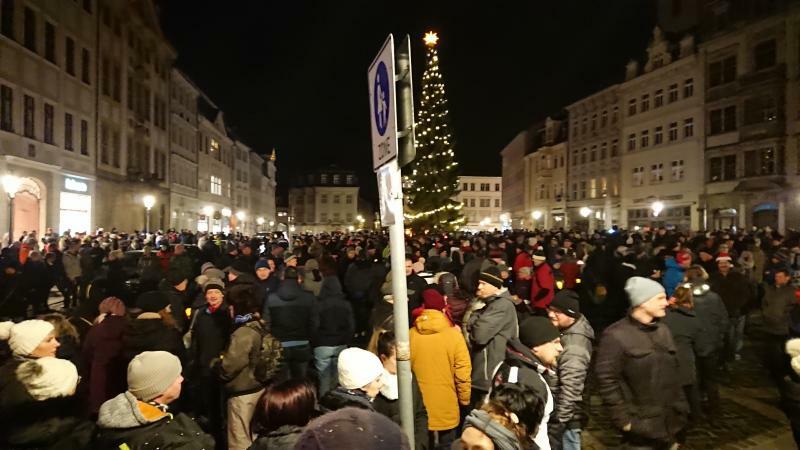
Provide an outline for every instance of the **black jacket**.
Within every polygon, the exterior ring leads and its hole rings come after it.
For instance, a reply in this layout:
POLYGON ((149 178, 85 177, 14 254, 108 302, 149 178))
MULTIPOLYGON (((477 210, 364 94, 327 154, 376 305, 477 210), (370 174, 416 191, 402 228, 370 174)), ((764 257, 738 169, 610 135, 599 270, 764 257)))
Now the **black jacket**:
POLYGON ((193 367, 198 375, 207 376, 211 374, 210 363, 224 351, 228 344, 232 330, 231 320, 227 306, 224 302, 215 312, 209 313, 206 305, 193 310, 193 317, 196 317, 192 334, 192 341, 190 349, 193 367))
POLYGON ((310 341, 318 326, 318 315, 314 312, 317 301, 313 294, 302 289, 295 279, 287 279, 282 281, 278 291, 269 296, 264 307, 262 316, 274 336, 281 342, 292 341, 310 341))
MULTIPOLYGON (((428 448, 428 417, 419 386, 417 382, 416 377, 412 377, 412 395, 414 410, 415 450, 422 450, 428 448)), ((376 411, 386 416, 399 425, 401 425, 400 413, 398 400, 390 400, 381 393, 373 400, 373 406, 376 411)))
POLYGON ((87 420, 77 418, 78 411, 74 397, 37 401, 33 401, 16 406, 13 415, 5 418, 0 423, 0 448, 27 449, 76 450, 92 448, 90 444, 95 427, 93 423, 87 420))
POLYGON ((353 337, 355 329, 354 317, 351 304, 346 299, 337 276, 323 277, 319 298, 317 302, 318 327, 312 341, 313 346, 333 346, 348 345, 353 337))
POLYGON ((672 334, 676 346, 679 363, 679 377, 682 387, 696 383, 696 371, 695 356, 697 352, 698 342, 703 331, 702 325, 696 316, 694 311, 683 308, 668 309, 668 311, 662 323, 668 327, 672 334))
POLYGON ((250 446, 248 450, 293 450, 303 430, 302 427, 291 425, 285 425, 260 437, 250 446))
POLYGON ((677 349, 669 329, 658 321, 645 326, 629 316, 606 328, 597 351, 595 370, 599 392, 610 413, 614 425, 620 430, 631 423, 631 434, 642 438, 666 441, 673 441, 676 434, 686 425, 689 408, 680 382, 677 349))
POLYGON ((122 336, 123 348, 122 353, 125 361, 131 361, 137 354, 147 351, 166 351, 180 358, 185 363, 185 349, 182 342, 182 337, 176 328, 166 326, 161 317, 154 313, 144 313, 136 319, 129 321, 122 336), (152 318, 143 318, 142 316, 148 317, 152 314, 152 318))
POLYGON ((360 390, 351 390, 338 386, 324 395, 319 402, 321 411, 325 413, 341 409, 347 407, 354 407, 374 411, 374 405, 364 391, 360 390))
POLYGON ((189 326, 185 312, 188 300, 187 291, 180 292, 165 279, 159 283, 159 290, 163 291, 169 299, 172 316, 176 323, 177 328, 181 332, 185 332, 189 326))

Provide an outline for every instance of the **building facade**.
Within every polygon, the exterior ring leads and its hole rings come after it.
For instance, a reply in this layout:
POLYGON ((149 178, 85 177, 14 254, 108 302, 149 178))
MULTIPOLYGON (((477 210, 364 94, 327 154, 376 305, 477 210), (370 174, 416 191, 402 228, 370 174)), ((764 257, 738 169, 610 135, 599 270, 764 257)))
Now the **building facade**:
POLYGON ((621 119, 618 85, 614 85, 567 107, 570 124, 567 165, 568 180, 567 187, 567 222, 572 226, 590 230, 606 228, 619 223, 621 207, 620 172, 621 165, 620 134, 621 119))
POLYGON ((526 226, 524 197, 525 185, 524 158, 527 153, 529 132, 525 130, 516 135, 512 141, 501 151, 502 163, 502 202, 504 213, 508 215, 508 220, 512 228, 522 228, 526 226))
POLYGON ((626 81, 620 85, 618 92, 624 106, 622 129, 621 173, 622 209, 619 224, 626 229, 640 226, 668 226, 680 229, 701 229, 701 199, 704 185, 703 178, 704 121, 703 98, 703 65, 695 51, 694 37, 686 36, 676 45, 666 39, 660 28, 655 28, 652 42, 647 49, 648 57, 641 71, 637 62, 633 61, 626 68, 626 81))
POLYGON ((359 191, 358 180, 354 172, 334 167, 328 168, 297 175, 289 190, 288 199, 288 217, 294 218, 291 222, 298 232, 320 233, 335 230, 343 231, 360 226, 358 208, 358 195, 359 191))
POLYGON ((459 183, 461 188, 454 200, 464 204, 461 212, 465 219, 463 229, 477 231, 485 231, 503 228, 501 217, 503 212, 502 197, 502 177, 464 176, 459 176, 459 183))
POLYGON ((170 102, 170 197, 171 215, 170 226, 177 229, 184 229, 193 230, 197 228, 198 218, 198 102, 200 91, 185 74, 176 69, 171 70, 170 102))
POLYGON ((525 156, 524 163, 524 171, 525 188, 524 192, 525 212, 530 222, 532 228, 546 228, 567 226, 566 217, 566 195, 567 179, 566 175, 568 123, 565 113, 554 117, 549 117, 533 128, 533 151, 525 156))

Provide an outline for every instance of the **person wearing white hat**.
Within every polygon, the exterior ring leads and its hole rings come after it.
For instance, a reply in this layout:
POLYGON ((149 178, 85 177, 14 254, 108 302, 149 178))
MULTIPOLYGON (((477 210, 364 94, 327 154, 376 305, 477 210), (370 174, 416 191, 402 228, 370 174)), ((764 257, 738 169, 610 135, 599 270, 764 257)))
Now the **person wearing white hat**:
POLYGON ((338 356, 338 374, 339 386, 326 394, 320 401, 320 405, 325 412, 336 410, 350 406, 374 410, 372 402, 379 392, 383 384, 382 378, 384 369, 380 360, 374 353, 354 347, 343 350, 338 356))
POLYGON ((5 322, 0 322, 0 340, 7 341, 10 349, 15 357, 20 358, 38 358, 48 356, 55 356, 56 350, 60 345, 56 338, 54 327, 51 323, 41 320, 28 320, 19 323, 5 322))

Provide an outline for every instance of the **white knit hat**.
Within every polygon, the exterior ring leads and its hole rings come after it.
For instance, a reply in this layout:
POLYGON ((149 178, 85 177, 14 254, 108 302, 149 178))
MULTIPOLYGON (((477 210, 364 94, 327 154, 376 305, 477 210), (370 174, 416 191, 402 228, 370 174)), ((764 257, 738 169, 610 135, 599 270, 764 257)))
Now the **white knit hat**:
POLYGON ((138 354, 128 365, 127 374, 128 389, 138 400, 149 401, 159 396, 170 387, 181 374, 182 368, 180 361, 175 355, 164 351, 149 351, 138 354))
POLYGON ((800 338, 795 338, 787 341, 785 345, 786 352, 791 358, 791 366, 796 374, 800 375, 800 338))
POLYGON ((79 381, 78 370, 72 362, 54 357, 43 357, 33 360, 28 360, 19 365, 16 371, 17 378, 25 387, 28 392, 35 400, 40 401, 60 397, 72 396, 79 381))
POLYGON ((366 386, 378 378, 383 374, 383 367, 378 357, 374 354, 370 352, 359 348, 354 347, 343 350, 339 355, 338 360, 338 372, 339 384, 346 389, 358 389, 366 386))
POLYGON ((0 323, 0 340, 7 340, 10 348, 14 355, 21 356, 29 356, 50 333, 54 331, 54 326, 49 322, 41 320, 27 320, 19 323, 7 322, 0 323))

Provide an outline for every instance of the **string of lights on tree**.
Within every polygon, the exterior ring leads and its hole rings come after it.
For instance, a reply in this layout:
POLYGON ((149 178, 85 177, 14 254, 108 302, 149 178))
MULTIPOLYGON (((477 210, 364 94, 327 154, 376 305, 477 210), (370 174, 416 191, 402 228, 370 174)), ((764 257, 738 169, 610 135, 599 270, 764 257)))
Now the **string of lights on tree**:
POLYGON ((455 160, 454 144, 449 121, 449 114, 443 78, 439 68, 439 59, 437 50, 438 38, 437 33, 427 32, 424 38, 426 49, 426 69, 422 78, 422 90, 415 127, 416 135, 416 158, 404 172, 404 191, 406 195, 406 212, 404 216, 415 231, 438 230, 451 230, 464 223, 465 219, 461 214, 462 204, 452 199, 459 193, 458 164, 455 160))

